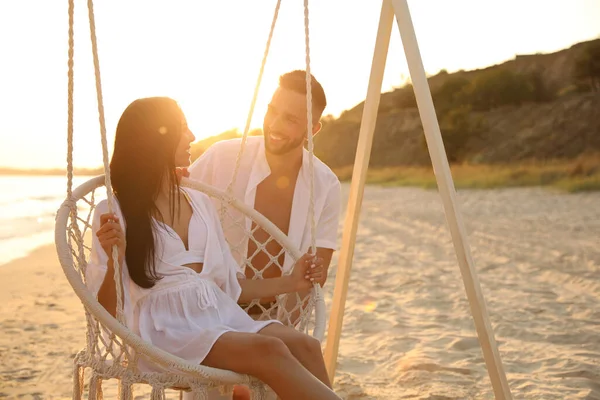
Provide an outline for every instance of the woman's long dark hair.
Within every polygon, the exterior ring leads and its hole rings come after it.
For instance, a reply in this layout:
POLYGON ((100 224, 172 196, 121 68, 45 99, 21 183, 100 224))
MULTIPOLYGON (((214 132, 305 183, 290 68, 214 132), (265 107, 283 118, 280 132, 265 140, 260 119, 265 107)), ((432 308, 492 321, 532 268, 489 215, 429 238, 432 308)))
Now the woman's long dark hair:
POLYGON ((166 179, 170 188, 169 197, 173 214, 178 185, 176 175, 175 154, 182 132, 184 116, 179 106, 173 99, 165 97, 150 97, 136 100, 129 105, 123 113, 117 125, 113 154, 110 165, 112 185, 114 193, 119 203, 126 225, 126 252, 125 257, 131 279, 140 287, 151 288, 161 277, 156 275, 155 262, 155 247, 152 217, 157 215, 158 211, 155 205, 155 201, 161 189, 162 182, 166 179))

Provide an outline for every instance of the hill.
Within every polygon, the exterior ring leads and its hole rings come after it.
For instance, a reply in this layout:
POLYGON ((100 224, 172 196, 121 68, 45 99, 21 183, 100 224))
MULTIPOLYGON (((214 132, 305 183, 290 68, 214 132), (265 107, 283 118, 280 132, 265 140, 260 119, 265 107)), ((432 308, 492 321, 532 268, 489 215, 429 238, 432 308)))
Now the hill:
MULTIPOLYGON (((574 159, 584 153, 600 150, 600 86, 580 74, 581 60, 594 50, 596 64, 600 64, 600 40, 578 44, 557 53, 520 56, 505 63, 479 70, 458 72, 451 74, 443 72, 428 78, 448 157, 452 163, 478 163, 489 164, 521 162, 528 160, 574 159)), ((430 165, 429 157, 423 138, 423 130, 411 85, 382 94, 371 156, 371 167, 382 167, 406 165, 430 165)), ((333 169, 353 165, 364 102, 351 109, 345 112, 337 119, 326 118, 324 128, 315 140, 315 153, 333 169)))

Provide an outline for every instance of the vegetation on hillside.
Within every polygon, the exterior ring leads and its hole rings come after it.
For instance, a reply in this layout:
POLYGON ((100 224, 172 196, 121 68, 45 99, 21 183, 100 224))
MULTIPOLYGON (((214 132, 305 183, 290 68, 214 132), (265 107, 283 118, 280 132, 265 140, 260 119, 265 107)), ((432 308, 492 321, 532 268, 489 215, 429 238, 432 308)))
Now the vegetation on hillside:
MULTIPOLYGON (((549 187, 569 192, 600 190, 600 153, 581 156, 573 160, 558 160, 543 162, 534 161, 512 164, 482 165, 462 164, 451 164, 451 170, 454 183, 457 188, 491 189, 497 188, 533 186, 549 187)), ((397 166, 368 170, 367 183, 395 186, 413 186, 427 188, 433 188, 437 187, 436 179, 432 168, 416 166, 397 166)), ((342 182, 352 179, 352 165, 334 170, 342 182)))
MULTIPOLYGON (((596 110, 600 109, 600 40, 578 44, 558 53, 520 56, 506 63, 475 71, 460 71, 450 74, 444 70, 428 79, 448 158, 451 163, 492 164, 503 164, 535 160, 572 159, 586 152, 600 150, 600 116, 596 110)), ((371 158, 371 167, 378 168, 393 166, 429 166, 430 162, 419 114, 412 86, 406 86, 381 95, 371 158)), ((353 165, 364 102, 336 118, 327 118, 322 132, 317 136, 315 145, 318 156, 334 169, 353 165)))
POLYGON ((591 90, 596 92, 600 92, 600 39, 586 44, 584 51, 581 51, 575 58, 574 77, 580 88, 591 90))

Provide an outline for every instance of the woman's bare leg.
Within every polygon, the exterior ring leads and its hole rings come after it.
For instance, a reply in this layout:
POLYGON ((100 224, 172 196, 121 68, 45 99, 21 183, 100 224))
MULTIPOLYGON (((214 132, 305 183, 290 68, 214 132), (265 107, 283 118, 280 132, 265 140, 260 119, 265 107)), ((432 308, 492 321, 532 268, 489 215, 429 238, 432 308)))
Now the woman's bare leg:
POLYGON ((277 338, 283 341, 297 360, 317 378, 331 389, 331 385, 322 354, 321 346, 318 340, 292 328, 278 324, 269 324, 258 333, 277 338))
POLYGON ((294 357, 282 340, 270 336, 258 334, 231 332, 227 332, 218 339, 205 359, 202 364, 212 367, 229 370, 254 376, 270 386, 282 400, 341 400, 334 392, 316 378, 294 357))

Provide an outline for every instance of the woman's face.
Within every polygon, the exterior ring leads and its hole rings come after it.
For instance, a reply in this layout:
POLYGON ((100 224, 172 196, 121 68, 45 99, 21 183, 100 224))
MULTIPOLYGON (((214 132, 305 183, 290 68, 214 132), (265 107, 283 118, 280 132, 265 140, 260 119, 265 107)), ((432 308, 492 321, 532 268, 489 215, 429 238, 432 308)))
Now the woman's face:
POLYGON ((182 130, 181 135, 175 154, 175 167, 188 167, 191 163, 191 143, 195 140, 195 136, 193 134, 190 130, 185 119, 182 119, 182 130))

